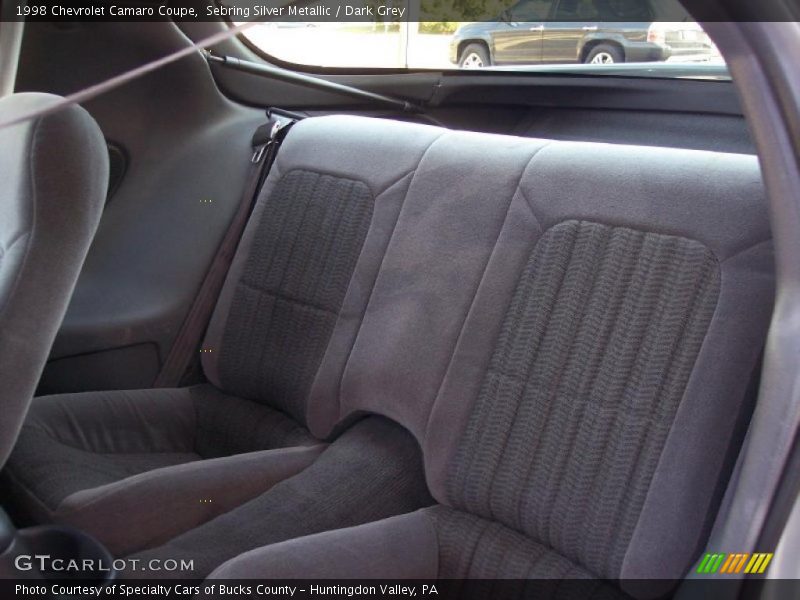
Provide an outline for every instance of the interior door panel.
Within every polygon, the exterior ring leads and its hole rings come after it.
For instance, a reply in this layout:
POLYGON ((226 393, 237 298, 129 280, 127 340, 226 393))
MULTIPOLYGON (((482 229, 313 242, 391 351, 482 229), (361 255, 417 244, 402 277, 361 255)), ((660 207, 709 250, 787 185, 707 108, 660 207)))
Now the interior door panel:
MULTIPOLYGON (((201 56, 192 56, 98 97, 86 104, 125 165, 114 181, 113 199, 108 203, 41 383, 40 392, 53 392, 151 386, 240 199, 251 154, 250 139, 256 126, 264 119, 262 111, 237 104, 220 95, 201 56)), ((136 31, 126 24, 83 23, 68 27, 31 23, 27 29, 18 88, 67 94, 188 45, 189 41, 172 24, 152 23, 148 40, 160 42, 145 48, 137 45, 136 31), (71 69, 62 57, 79 57, 87 69, 71 69)))

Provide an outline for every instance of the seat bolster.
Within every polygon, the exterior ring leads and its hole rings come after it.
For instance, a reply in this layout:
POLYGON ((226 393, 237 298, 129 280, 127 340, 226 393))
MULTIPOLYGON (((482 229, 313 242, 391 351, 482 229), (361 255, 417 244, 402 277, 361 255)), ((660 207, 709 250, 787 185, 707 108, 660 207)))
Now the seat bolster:
POLYGON ((73 448, 89 452, 108 453, 195 452, 196 417, 191 388, 76 393, 41 397, 34 400, 24 427, 41 430, 55 441, 73 448))
POLYGON ((211 579, 435 579, 438 571, 438 551, 436 533, 427 508, 417 511, 358 526, 330 531, 298 538, 252 550, 224 563, 209 575, 211 579))
POLYGON ((721 500, 721 490, 707 482, 727 481, 742 442, 742 424, 749 421, 755 399, 749 389, 764 346, 764 333, 769 327, 774 290, 772 267, 774 263, 772 244, 762 242, 734 256, 722 264, 722 290, 717 308, 662 453, 623 563, 620 577, 624 580, 657 579, 668 581, 682 578, 701 552, 721 500))
POLYGON ((0 180, 3 186, 3 201, 0 210, 0 378, 3 384, 0 394, 3 416, 0 426, 0 467, 4 464, 13 447, 90 245, 100 219, 108 185, 108 157, 106 145, 100 128, 85 109, 73 105, 30 119, 23 118, 32 111, 53 109, 60 99, 53 95, 28 93, 11 95, 0 100, 0 109, 4 120, 22 119, 19 123, 0 129, 0 180))
POLYGON ((80 490, 98 487, 145 470, 199 459, 195 451, 196 413, 189 388, 128 391, 106 391, 48 396, 35 398, 4 472, 7 501, 20 511, 20 516, 40 523, 52 520, 54 511, 67 496, 80 490))
POLYGON ((73 526, 88 532, 104 543, 115 556, 122 556, 156 545, 228 511, 262 493, 277 483, 301 471, 313 462, 325 446, 320 444, 316 446, 276 449, 192 462, 152 470, 101 486, 73 493, 60 504, 53 517, 56 522, 73 526))

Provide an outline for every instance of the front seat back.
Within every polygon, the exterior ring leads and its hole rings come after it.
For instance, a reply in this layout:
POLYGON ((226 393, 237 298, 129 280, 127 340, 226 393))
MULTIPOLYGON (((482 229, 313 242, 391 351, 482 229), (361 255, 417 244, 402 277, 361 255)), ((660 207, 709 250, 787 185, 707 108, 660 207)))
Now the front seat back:
MULTIPOLYGON (((0 426, 0 467, 4 464, 14 444, 100 218, 108 181, 108 157, 103 136, 97 124, 82 107, 69 106, 51 113, 0 128, 0 303, 0 406, 3 416, 0 426)), ((51 107, 60 100, 57 96, 37 93, 21 93, 0 99, 0 122, 9 122, 33 111, 51 107)))

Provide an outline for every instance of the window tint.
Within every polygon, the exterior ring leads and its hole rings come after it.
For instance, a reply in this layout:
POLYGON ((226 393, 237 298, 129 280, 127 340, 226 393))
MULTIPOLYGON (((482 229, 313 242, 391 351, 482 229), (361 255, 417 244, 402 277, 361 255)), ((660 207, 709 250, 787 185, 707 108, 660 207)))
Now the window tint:
POLYGON ((555 20, 605 20, 609 21, 618 20, 632 20, 637 19, 648 20, 652 18, 648 0, 560 0, 555 13, 555 20))
POLYGON ((652 13, 649 0, 592 0, 598 10, 601 19, 610 19, 632 20, 637 19, 648 20, 652 18, 652 13))
POLYGON ((508 10, 512 21, 534 21, 546 19, 549 15, 550 9, 552 5, 552 0, 523 0, 513 6, 508 10))
POLYGON ((589 20, 593 20, 599 18, 599 12, 597 9, 595 0, 561 0, 558 5, 555 15, 555 20, 565 20, 563 21, 584 19, 589 20))

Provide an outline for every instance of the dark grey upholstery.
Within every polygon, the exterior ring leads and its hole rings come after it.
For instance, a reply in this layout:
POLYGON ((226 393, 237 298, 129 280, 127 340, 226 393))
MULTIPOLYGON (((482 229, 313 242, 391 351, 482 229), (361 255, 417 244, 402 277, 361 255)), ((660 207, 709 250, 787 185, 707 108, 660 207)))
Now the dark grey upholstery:
POLYGON ((326 359, 344 368, 344 359, 326 356, 331 335, 337 320, 363 314, 363 289, 375 276, 417 162, 431 142, 442 133, 433 128, 396 126, 397 137, 406 141, 408 152, 388 169, 374 168, 360 153, 366 149, 374 161, 388 150, 392 142, 371 132, 351 134, 326 156, 309 157, 306 131, 314 123, 299 123, 289 136, 265 184, 229 274, 203 348, 203 364, 213 384, 178 390, 162 389, 61 395, 38 399, 5 473, 8 489, 23 513, 36 522, 53 521, 83 527, 108 545, 115 554, 122 555, 155 545, 245 502, 311 463, 324 446, 304 428, 308 402, 324 402, 338 392, 338 380, 316 390, 318 395, 309 400, 316 373, 326 359), (357 297, 341 309, 349 292, 357 297), (180 481, 184 494, 175 493, 180 481))
MULTIPOLYGON (((737 453, 736 422, 751 403, 746 394, 764 342, 772 307, 774 270, 769 227, 757 162, 754 157, 584 144, 553 144, 541 151, 522 179, 523 205, 533 220, 532 231, 544 232, 574 219, 687 239, 706 248, 719 265, 719 291, 714 310, 662 447, 654 451, 658 460, 617 576, 625 581, 641 578, 675 579, 682 576, 705 542, 719 497, 720 483, 725 481, 732 451, 737 453), (572 165, 581 164, 580 177, 572 165)), ((447 485, 450 470, 457 462, 458 447, 451 440, 467 428, 473 409, 465 409, 464 398, 478 399, 495 347, 484 340, 498 339, 510 305, 497 303, 498 293, 510 299, 533 249, 519 243, 498 244, 498 262, 487 270, 464 329, 430 417, 425 451, 427 476, 434 496, 446 504, 454 502, 447 485)), ((624 393, 640 398, 641 381, 631 378, 624 393)), ((658 365, 658 355, 646 355, 649 369, 658 365)), ((547 493, 557 492, 560 480, 552 479, 547 493)), ((600 405, 621 415, 623 405, 600 405)), ((587 537, 602 534, 601 529, 583 532, 587 537)), ((658 406, 666 400, 662 389, 658 394, 658 406)), ((533 236, 534 245, 542 239, 539 232, 533 236)), ((688 275, 695 269, 687 265, 684 271, 688 275)), ((540 518, 535 511, 526 520, 540 518)))
POLYGON ((223 394, 208 384, 189 388, 72 394, 39 398, 33 405, 5 475, 16 504, 25 508, 32 519, 39 522, 54 521, 79 526, 101 537, 115 554, 124 554, 167 539, 256 496, 286 476, 292 475, 313 462, 323 446, 292 420, 271 408, 223 394), (211 504, 199 503, 206 498, 211 504))
POLYGON ((8 473, 41 502, 45 518, 51 517, 63 500, 77 491, 103 485, 153 469, 203 459, 284 447, 314 445, 318 443, 305 430, 277 411, 221 393, 208 384, 190 388, 71 394, 43 397, 36 401, 24 426, 26 443, 16 449, 8 473), (112 430, 108 423, 118 423, 124 426, 112 430))
MULTIPOLYGON (((108 182, 108 159, 102 134, 93 119, 80 106, 69 107, 0 129, 0 181, 2 185, 0 208, 0 378, 3 383, 0 400, 3 417, 0 429, 0 468, 5 463, 14 444, 100 218, 108 182)), ((27 93, 8 96, 0 101, 0 120, 11 121, 32 111, 50 107, 60 99, 52 95, 27 93)))
POLYGON ((286 172, 276 185, 269 216, 260 222, 241 277, 236 286, 220 349, 219 370, 223 388, 242 397, 261 401, 285 411, 301 422, 305 421, 305 405, 308 393, 326 348, 371 221, 373 202, 370 190, 363 182, 304 170, 286 172))
POLYGON ((466 512, 494 520, 523 533, 607 579, 618 576, 647 491, 684 390, 717 303, 720 277, 716 259, 704 245, 687 239, 586 222, 566 221, 547 230, 541 237, 518 282, 467 427, 464 431, 447 485, 449 504, 466 512))
MULTIPOLYGON (((758 165, 754 157, 676 150, 520 139, 352 117, 324 117, 299 123, 283 147, 239 248, 207 334, 203 368, 216 389, 233 388, 252 409, 221 409, 205 422, 219 434, 203 453, 219 457, 149 471, 64 497, 57 513, 82 502, 110 515, 154 487, 167 497, 175 490, 158 474, 183 475, 193 483, 216 481, 230 494, 239 485, 251 496, 227 500, 225 514, 193 513, 168 533, 216 517, 166 542, 153 517, 136 516, 151 527, 138 558, 195 559, 195 575, 279 577, 371 576, 588 578, 591 597, 624 597, 629 579, 679 579, 705 541, 737 445, 736 424, 748 414, 746 393, 765 337, 773 296, 772 248, 758 165), (243 454, 260 435, 251 415, 277 412, 288 413, 317 439, 338 438, 324 450, 312 444, 289 479, 274 476, 274 455, 243 454), (245 473, 257 467, 266 475, 262 491, 244 485, 245 473), (232 484, 215 461, 234 461, 242 481, 232 484)), ((162 408, 141 405, 143 418, 109 417, 102 421, 130 428, 134 440, 160 410, 159 427, 191 432, 184 440, 201 438, 186 408, 194 391, 140 391, 162 408)), ((162 445, 169 461, 189 445, 162 445)), ((532 586, 533 597, 566 591, 532 586)), ((117 551, 127 547, 119 527, 117 551)), ((79 509, 77 522, 93 522, 79 509)))
MULTIPOLYGON (((704 543, 737 442, 735 425, 749 405, 746 393, 765 338, 773 297, 772 249, 758 166, 754 157, 661 149, 531 140, 449 133, 438 139, 420 162, 357 332, 338 321, 330 343, 346 338, 353 347, 342 372, 338 407, 319 402, 308 415, 313 433, 324 436, 333 421, 319 410, 336 411, 337 420, 362 411, 384 414, 406 426, 421 441, 430 491, 441 506, 421 511, 412 536, 400 536, 396 518, 288 541, 250 552, 223 565, 213 577, 330 576, 330 570, 318 566, 333 560, 343 577, 370 577, 370 564, 382 576, 412 576, 401 565, 405 557, 434 553, 439 576, 591 577, 598 597, 625 595, 630 579, 677 579, 685 573, 704 543), (349 557, 333 556, 336 548, 350 548, 349 557), (382 538, 391 553, 375 549, 382 538)), ((381 127, 364 121, 358 127, 381 127)))
MULTIPOLYGON (((169 576, 180 578, 206 576, 223 561, 264 545, 323 531, 369 522, 393 515, 410 512, 433 503, 426 485, 419 446, 415 439, 401 427, 383 418, 373 416, 360 421, 351 427, 325 449, 313 464, 295 476, 284 480, 251 501, 158 547, 132 556, 143 561, 178 557, 193 560, 194 570, 190 573, 174 571, 169 576)), ((152 577, 152 573, 131 571, 123 575, 132 577, 152 577)))
POLYGON ((428 518, 429 510, 423 510, 343 529, 335 529, 315 535, 291 539, 281 543, 268 545, 244 553, 215 570, 211 577, 232 580, 261 578, 265 572, 276 579, 306 579, 310 577, 330 579, 362 579, 366 578, 434 580, 438 575, 438 533, 433 519, 428 518))
POLYGON ((277 579, 381 579, 448 580, 438 585, 438 592, 443 598, 538 600, 631 600, 629 596, 612 583, 595 578, 592 574, 530 538, 501 524, 442 506, 437 506, 359 526, 335 530, 267 546, 245 553, 215 570, 210 578, 234 580, 269 577, 277 579))

